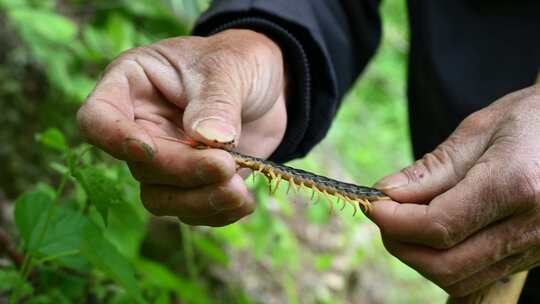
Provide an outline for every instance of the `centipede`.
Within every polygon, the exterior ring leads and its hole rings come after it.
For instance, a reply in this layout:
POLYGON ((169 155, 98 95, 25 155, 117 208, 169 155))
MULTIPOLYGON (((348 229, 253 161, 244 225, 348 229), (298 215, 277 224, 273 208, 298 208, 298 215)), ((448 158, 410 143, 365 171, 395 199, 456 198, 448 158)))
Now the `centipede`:
MULTIPOLYGON (((369 214, 372 209, 372 201, 391 199, 385 193, 378 189, 340 181, 300 169, 295 168, 268 160, 243 154, 232 150, 224 146, 220 148, 229 152, 237 164, 237 169, 244 168, 252 170, 255 173, 260 173, 268 179, 269 190, 272 194, 276 192, 282 181, 288 182, 287 193, 292 189, 297 192, 300 189, 306 189, 311 190, 311 200, 317 202, 323 197, 329 202, 330 211, 334 209, 331 197, 337 198, 336 204, 342 202, 341 211, 348 205, 352 206, 353 210, 353 216, 356 214, 359 207, 364 214, 369 214)), ((185 140, 169 137, 160 137, 160 138, 174 141, 189 145, 194 148, 201 149, 214 148, 189 139, 185 140)))

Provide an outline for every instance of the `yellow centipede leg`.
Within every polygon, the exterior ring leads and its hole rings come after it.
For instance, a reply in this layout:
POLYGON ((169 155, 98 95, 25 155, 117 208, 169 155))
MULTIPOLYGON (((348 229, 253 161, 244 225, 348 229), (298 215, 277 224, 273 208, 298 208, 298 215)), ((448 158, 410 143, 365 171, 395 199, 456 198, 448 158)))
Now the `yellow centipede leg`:
POLYGON ((268 180, 269 192, 270 194, 274 193, 272 191, 272 185, 273 179, 274 181, 277 177, 273 171, 272 173, 271 169, 269 172, 268 170, 268 177, 267 175, 268 180))
POLYGON ((287 194, 289 194, 289 192, 291 189, 291 185, 293 181, 292 182, 292 178, 288 179, 287 180, 287 194))
POLYGON ((312 192, 310 200, 310 201, 314 202, 313 201, 315 194, 315 189, 317 188, 313 187, 311 188, 312 192))
POLYGON ((276 184, 272 193, 275 194, 279 187, 280 183, 282 179, 282 175, 280 174, 279 173, 276 177, 276 184))
POLYGON ((346 201, 352 206, 354 211, 353 212, 353 217, 355 216, 357 212, 357 208, 356 203, 347 196, 345 196, 346 201))
POLYGON ((300 191, 304 189, 305 185, 303 181, 301 183, 300 181, 299 187, 300 191))
POLYGON ((289 186, 290 184, 292 188, 296 195, 298 193, 298 189, 296 183, 295 183, 293 178, 292 177, 289 181, 289 186))
POLYGON ((314 185, 314 188, 313 188, 317 194, 317 198, 314 203, 315 204, 316 204, 320 201, 321 191, 317 188, 314 185))
POLYGON ((327 200, 327 201, 329 205, 330 213, 334 212, 333 211, 333 206, 331 198, 330 199, 329 194, 326 190, 322 190, 324 191, 322 192, 327 200))
POLYGON ((360 199, 359 201, 361 204, 363 208, 363 212, 365 213, 369 213, 370 209, 371 209, 371 205, 369 201, 364 199, 360 199))
POLYGON ((341 211, 343 211, 345 208, 347 204, 347 200, 346 199, 343 195, 338 194, 336 195, 338 198, 337 202, 339 205, 340 200, 343 200, 343 204, 340 210, 341 211))

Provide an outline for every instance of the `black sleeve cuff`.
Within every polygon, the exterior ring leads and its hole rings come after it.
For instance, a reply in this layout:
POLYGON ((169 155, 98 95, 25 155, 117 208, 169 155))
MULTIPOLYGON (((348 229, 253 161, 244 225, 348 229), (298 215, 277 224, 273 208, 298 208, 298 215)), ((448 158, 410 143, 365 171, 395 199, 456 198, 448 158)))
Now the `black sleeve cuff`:
POLYGON ((203 16, 200 22, 194 29, 194 34, 204 36, 211 35, 232 28, 237 28, 250 29, 265 34, 277 43, 281 47, 288 73, 287 106, 288 123, 284 139, 270 159, 277 162, 283 162, 303 156, 308 152, 301 148, 310 122, 310 116, 311 82, 309 62, 305 51, 302 45, 295 36, 283 27, 279 25, 270 18, 261 16, 241 16, 241 14, 227 14, 208 19, 203 16))

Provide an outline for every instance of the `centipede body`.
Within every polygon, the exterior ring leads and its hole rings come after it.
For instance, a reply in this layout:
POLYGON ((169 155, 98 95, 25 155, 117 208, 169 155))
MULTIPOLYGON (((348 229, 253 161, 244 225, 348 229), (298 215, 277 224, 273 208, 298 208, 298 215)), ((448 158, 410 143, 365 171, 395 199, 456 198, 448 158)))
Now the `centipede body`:
MULTIPOLYGON (((355 215, 358 205, 364 213, 369 214, 372 208, 372 201, 390 199, 386 194, 377 189, 343 182, 309 172, 255 157, 246 155, 227 149, 227 144, 222 147, 231 154, 239 168, 246 168, 262 174, 268 179, 269 183, 270 192, 275 192, 279 186, 281 181, 284 180, 288 182, 287 193, 291 187, 296 190, 299 188, 308 188, 312 190, 311 200, 317 194, 317 202, 323 194, 330 204, 330 208, 334 208, 329 196, 335 196, 339 200, 343 201, 342 209, 346 208, 346 204, 352 205, 355 215), (272 182, 275 181, 275 186, 272 191, 272 182)), ((166 136, 159 136, 163 139, 183 143, 198 149, 204 149, 209 147, 189 139, 187 140, 179 139, 166 136)))
POLYGON ((244 168, 248 168, 256 172, 259 172, 267 177, 269 181, 271 190, 273 180, 276 185, 274 191, 278 188, 281 180, 285 180, 289 183, 289 187, 310 188, 312 191, 312 200, 317 194, 317 201, 322 194, 329 200, 329 196, 333 196, 343 201, 343 209, 347 203, 353 206, 355 214, 357 205, 361 208, 364 213, 369 213, 372 206, 371 201, 389 199, 384 193, 379 190, 372 188, 339 181, 322 176, 314 174, 310 172, 254 157, 241 154, 237 152, 229 151, 237 163, 238 167, 244 168))

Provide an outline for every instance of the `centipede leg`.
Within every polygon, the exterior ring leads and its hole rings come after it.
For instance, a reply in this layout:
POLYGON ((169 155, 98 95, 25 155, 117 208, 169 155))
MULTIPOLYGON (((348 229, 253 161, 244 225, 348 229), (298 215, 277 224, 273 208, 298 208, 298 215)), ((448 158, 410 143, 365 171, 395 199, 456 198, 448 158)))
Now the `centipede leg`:
POLYGON ((287 180, 288 184, 286 192, 287 196, 288 195, 290 190, 292 181, 291 180, 287 180))
POLYGON ((268 171, 268 176, 267 174, 268 182, 269 192, 270 194, 274 193, 272 191, 272 183, 277 177, 274 172, 270 171, 268 171))
POLYGON ((354 211, 353 212, 353 218, 356 214, 358 209, 356 205, 357 204, 353 204, 354 211))
POLYGON ((279 187, 280 183, 282 179, 282 175, 280 174, 279 173, 276 177, 276 184, 272 193, 273 194, 275 194, 279 187))
POLYGON ((362 208, 364 213, 368 213, 370 210, 371 205, 369 201, 364 199, 360 199, 359 201, 361 205, 364 208, 362 208))
POLYGON ((329 207, 329 208, 330 211, 328 212, 332 213, 334 208, 332 202, 331 197, 330 199, 329 193, 325 190, 322 192, 327 200, 329 207))
POLYGON ((313 188, 317 194, 317 198, 314 203, 315 204, 317 204, 320 200, 321 195, 321 191, 317 188, 315 187, 313 188))
POLYGON ((348 204, 349 203, 353 208, 353 217, 355 216, 357 212, 357 208, 356 203, 347 196, 345 196, 345 198, 348 204))
POLYGON ((343 204, 340 210, 341 211, 343 211, 345 208, 347 204, 347 200, 346 197, 343 196, 338 194, 339 195, 335 195, 338 197, 337 203, 339 203, 341 199, 342 201, 343 199, 343 204))
POLYGON ((295 183, 293 178, 290 178, 289 180, 289 184, 292 188, 296 195, 298 193, 298 189, 296 183, 295 183))

